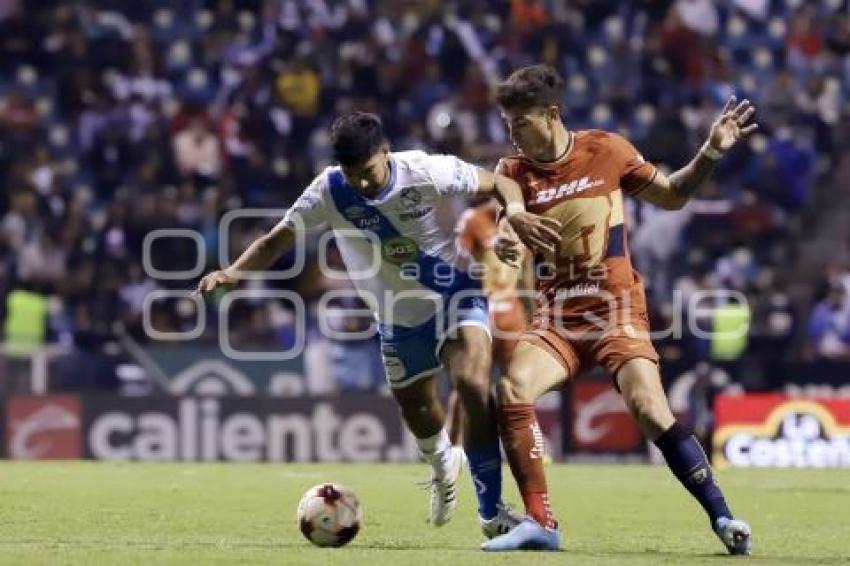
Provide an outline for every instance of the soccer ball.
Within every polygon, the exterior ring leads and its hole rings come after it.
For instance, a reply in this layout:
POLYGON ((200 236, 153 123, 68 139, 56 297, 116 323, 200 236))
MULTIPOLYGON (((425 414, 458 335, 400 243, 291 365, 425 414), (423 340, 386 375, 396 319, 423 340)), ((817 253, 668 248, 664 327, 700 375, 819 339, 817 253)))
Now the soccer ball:
POLYGON ((320 547, 339 547, 348 543, 357 535, 363 520, 362 508, 356 495, 350 489, 338 484, 327 483, 314 486, 307 490, 300 500, 297 511, 297 518, 301 532, 312 543, 320 547))

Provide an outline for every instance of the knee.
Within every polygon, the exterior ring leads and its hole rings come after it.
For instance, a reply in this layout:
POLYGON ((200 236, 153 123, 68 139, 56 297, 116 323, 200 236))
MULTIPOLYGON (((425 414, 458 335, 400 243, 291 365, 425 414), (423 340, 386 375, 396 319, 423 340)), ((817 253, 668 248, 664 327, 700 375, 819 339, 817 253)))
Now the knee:
POLYGON ((528 385, 528 381, 520 374, 513 373, 505 376, 500 379, 497 385, 497 392, 498 400, 500 405, 520 404, 532 403, 535 401, 528 385))
POLYGON ((453 359, 449 368, 449 372, 453 381, 460 392, 464 390, 473 390, 482 389, 486 391, 489 387, 490 375, 491 361, 489 356, 480 356, 470 353, 481 350, 468 349, 469 354, 453 359))
POLYGON ((407 417, 413 417, 430 414, 439 406, 439 401, 435 394, 432 394, 430 389, 414 386, 411 387, 393 390, 393 394, 397 404, 403 414, 407 417))
POLYGON ((627 393, 623 393, 623 400, 635 418, 643 420, 652 415, 656 402, 655 397, 652 392, 642 388, 637 387, 627 393))
POLYGON ((669 412, 666 403, 666 399, 660 398, 654 391, 643 388, 637 388, 623 396, 625 403, 634 417, 642 424, 650 425, 655 424, 662 426, 666 420, 666 416, 669 412))
POLYGON ((403 415, 408 419, 428 414, 432 411, 432 405, 431 400, 410 398, 397 398, 397 404, 403 415))
POLYGON ((489 374, 472 364, 463 364, 452 372, 453 381, 460 397, 467 403, 473 400, 486 404, 489 393, 489 374))

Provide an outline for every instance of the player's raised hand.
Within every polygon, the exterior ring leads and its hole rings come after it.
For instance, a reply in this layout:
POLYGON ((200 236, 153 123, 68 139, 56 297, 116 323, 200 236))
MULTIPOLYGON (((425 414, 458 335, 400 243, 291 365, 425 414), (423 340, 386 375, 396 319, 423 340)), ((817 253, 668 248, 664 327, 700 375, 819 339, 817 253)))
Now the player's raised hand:
POLYGON ((200 281, 193 295, 206 295, 212 292, 218 287, 222 285, 232 286, 238 283, 238 279, 232 275, 228 274, 226 270, 218 270, 205 275, 200 281))
POLYGON ((754 114, 756 109, 749 100, 745 99, 736 105, 737 98, 732 94, 718 117, 711 126, 709 135, 708 144, 711 148, 719 152, 726 152, 740 140, 745 138, 757 130, 758 126, 755 122, 748 124, 754 114))
POLYGON ((526 211, 522 211, 509 215, 508 221, 520 240, 530 248, 537 251, 554 251, 561 238, 560 234, 561 224, 555 219, 537 215, 526 211))

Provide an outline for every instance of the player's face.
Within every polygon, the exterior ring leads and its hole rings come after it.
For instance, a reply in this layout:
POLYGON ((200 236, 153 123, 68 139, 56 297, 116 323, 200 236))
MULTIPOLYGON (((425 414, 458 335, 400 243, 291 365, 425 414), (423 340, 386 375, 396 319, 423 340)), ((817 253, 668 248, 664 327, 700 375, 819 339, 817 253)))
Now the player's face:
POLYGON ((357 191, 362 194, 368 196, 372 195, 378 192, 388 181, 390 172, 389 167, 389 152, 388 148, 384 147, 377 152, 364 163, 353 166, 340 166, 347 183, 357 191))
POLYGON ((554 143, 554 121, 553 114, 557 116, 557 109, 550 108, 546 109, 503 109, 502 114, 509 131, 511 141, 520 152, 532 159, 539 160, 548 160, 554 143))

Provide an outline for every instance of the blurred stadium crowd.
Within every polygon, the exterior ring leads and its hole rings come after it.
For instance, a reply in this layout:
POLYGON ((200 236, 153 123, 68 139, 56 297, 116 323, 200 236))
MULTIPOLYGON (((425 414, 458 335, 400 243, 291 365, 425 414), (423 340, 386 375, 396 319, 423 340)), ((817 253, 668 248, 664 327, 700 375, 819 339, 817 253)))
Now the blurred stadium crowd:
MULTIPOLYGON (((762 132, 723 160, 712 183, 685 210, 665 213, 633 201, 629 210, 633 256, 650 283, 653 328, 668 328, 699 289, 732 289, 748 297, 750 310, 717 303, 699 324, 703 329, 746 320, 752 332, 738 340, 663 337, 658 343, 665 365, 683 372, 706 360, 762 385, 774 364, 800 358, 850 359, 850 270, 839 261, 802 294, 788 292, 799 278, 798 244, 816 225, 821 195, 838 189, 838 169, 845 155, 850 85, 850 11, 845 1, 757 0, 608 1, 604 0, 471 0, 460 2, 371 0, 39 0, 0 0, 0 313, 6 343, 22 347, 51 341, 72 345, 78 361, 64 365, 78 383, 105 383, 84 374, 112 371, 107 360, 121 331, 145 344, 141 323, 143 299, 153 289, 191 289, 195 280, 160 281, 146 274, 141 261, 144 236, 157 228, 189 228, 202 234, 208 267, 217 266, 220 245, 237 254, 274 219, 244 219, 234 223, 228 242, 219 242, 219 220, 228 210, 287 206, 329 161, 327 127, 334 116, 356 107, 381 114, 395 149, 416 148, 455 154, 490 168, 511 146, 490 94, 492 84, 518 65, 547 61, 568 79, 563 107, 569 127, 621 131, 652 161, 672 171, 694 154, 719 106, 733 91, 756 102, 762 132)), ((242 302, 231 317, 233 343, 250 347, 291 342, 291 313, 271 302, 242 302)), ((152 247, 152 261, 158 270, 187 270, 196 264, 196 246, 190 239, 159 239, 152 247)), ((162 332, 195 326, 192 303, 176 300, 154 302, 151 323, 162 332)), ((312 302, 333 286, 311 261, 301 277, 273 285, 296 289, 312 302)), ((377 364, 373 342, 367 343, 362 364, 377 364)), ((340 325, 357 329, 369 321, 342 318, 340 325)), ((351 368, 350 343, 336 359, 351 368)), ((850 242, 836 241, 834 257, 840 259, 850 242)), ((354 380, 341 386, 372 387, 374 382, 354 380)), ((213 342, 215 323, 203 338, 213 342)))

